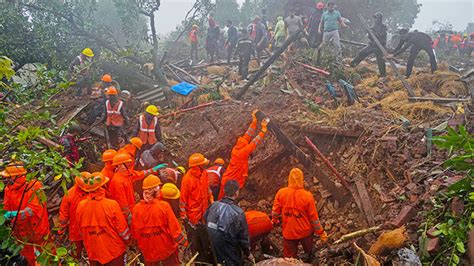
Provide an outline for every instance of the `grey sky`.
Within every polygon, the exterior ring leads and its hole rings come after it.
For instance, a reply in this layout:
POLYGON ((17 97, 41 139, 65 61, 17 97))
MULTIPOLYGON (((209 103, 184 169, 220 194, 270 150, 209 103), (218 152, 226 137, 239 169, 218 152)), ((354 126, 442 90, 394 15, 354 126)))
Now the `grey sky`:
MULTIPOLYGON (((474 22, 474 0, 419 0, 419 3, 423 4, 423 5, 413 28, 424 31, 432 27, 432 21, 436 19, 442 22, 448 21, 452 23, 455 30, 464 30, 469 22, 474 22)), ((163 34, 171 31, 175 29, 176 25, 182 21, 188 9, 192 7, 194 0, 162 0, 161 8, 158 15, 157 27, 159 32, 163 34)), ((239 4, 245 0, 238 0, 239 4)), ((349 0, 353 2, 358 0, 349 0)))

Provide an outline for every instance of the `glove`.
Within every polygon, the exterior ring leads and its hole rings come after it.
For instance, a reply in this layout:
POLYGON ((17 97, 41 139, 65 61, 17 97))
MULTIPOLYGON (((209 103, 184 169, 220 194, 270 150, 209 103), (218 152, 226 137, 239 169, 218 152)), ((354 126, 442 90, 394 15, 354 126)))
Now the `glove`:
POLYGON ((267 118, 263 120, 261 124, 262 127, 261 131, 265 133, 267 132, 267 126, 270 121, 271 120, 267 118))
POLYGON ((256 113, 260 110, 256 109, 252 112, 252 119, 255 124, 257 121, 256 113))
POLYGON ((168 164, 160 164, 152 168, 153 172, 158 172, 159 170, 168 166, 168 164))
POLYGON ((4 214, 4 218, 7 220, 9 220, 14 218, 18 215, 18 211, 8 211, 4 214))
POLYGON ((324 243, 326 243, 328 240, 328 236, 326 232, 324 231, 322 235, 320 235, 320 240, 324 243))

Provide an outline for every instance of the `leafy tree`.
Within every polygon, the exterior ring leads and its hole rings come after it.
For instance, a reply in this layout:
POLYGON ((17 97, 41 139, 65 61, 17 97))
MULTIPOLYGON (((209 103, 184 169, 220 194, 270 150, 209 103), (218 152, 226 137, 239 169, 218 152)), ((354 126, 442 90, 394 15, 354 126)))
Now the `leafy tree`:
POLYGON ((240 11, 241 17, 240 15, 240 20, 242 24, 243 27, 245 27, 249 24, 250 24, 253 19, 253 17, 257 15, 261 16, 261 10, 264 5, 264 1, 262 0, 245 0, 241 7, 240 11))
POLYGON ((219 24, 220 25, 225 25, 225 24, 227 20, 232 20, 235 24, 236 22, 237 25, 240 20, 240 15, 239 6, 236 0, 217 0, 214 15, 214 17, 219 24))

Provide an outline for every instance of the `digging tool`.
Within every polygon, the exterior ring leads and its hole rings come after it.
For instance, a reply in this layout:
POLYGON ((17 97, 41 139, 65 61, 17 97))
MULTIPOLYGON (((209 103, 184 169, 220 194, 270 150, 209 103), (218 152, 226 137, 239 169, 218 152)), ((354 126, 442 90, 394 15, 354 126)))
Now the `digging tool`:
POLYGON ((351 41, 342 39, 339 40, 343 43, 345 43, 357 46, 363 47, 367 46, 367 44, 358 42, 351 41))
POLYGON ((298 39, 302 31, 300 30, 294 34, 286 40, 284 44, 271 56, 257 72, 250 79, 241 89, 237 94, 236 93, 235 99, 240 100, 250 87, 253 84, 264 74, 270 65, 272 65, 275 60, 279 58, 282 53, 286 51, 286 50, 290 45, 292 43, 298 39))
POLYGON ((400 79, 407 91, 410 97, 414 97, 414 93, 412 88, 408 83, 405 78, 401 75, 397 68, 393 59, 391 58, 386 50, 372 31, 368 25, 367 22, 364 17, 360 14, 359 13, 359 17, 363 23, 364 26, 375 43, 380 50, 386 58, 398 79, 400 79))
POLYGON ((351 105, 355 103, 355 101, 360 102, 360 101, 353 85, 344 80, 340 79, 339 82, 344 89, 349 99, 349 104, 351 104, 351 105))

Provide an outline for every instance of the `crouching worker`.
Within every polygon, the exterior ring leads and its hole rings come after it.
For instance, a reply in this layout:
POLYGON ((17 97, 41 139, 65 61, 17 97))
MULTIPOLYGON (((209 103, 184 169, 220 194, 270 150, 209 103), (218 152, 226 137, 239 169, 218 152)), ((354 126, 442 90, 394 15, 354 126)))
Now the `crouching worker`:
POLYGON ((254 251, 259 243, 262 254, 275 255, 275 256, 278 254, 272 254, 271 249, 271 244, 270 240, 268 236, 273 229, 273 225, 270 218, 266 213, 253 210, 245 211, 245 215, 248 226, 251 250, 254 251))
POLYGON ((327 234, 324 230, 320 222, 316 208, 316 203, 311 192, 304 189, 304 176, 302 171, 298 168, 293 168, 290 172, 288 180, 288 187, 280 189, 275 196, 274 203, 272 210, 272 216, 273 224, 278 224, 282 219, 282 228, 284 252, 284 257, 297 258, 298 246, 301 242, 306 257, 305 262, 311 262, 314 254, 313 245, 313 236, 315 233, 320 236, 321 241, 326 242, 328 238, 327 234))
POLYGON ((254 261, 253 255, 250 252, 250 244, 248 227, 243 210, 235 203, 235 199, 239 196, 239 183, 235 180, 229 180, 224 187, 225 198, 212 204, 206 213, 205 218, 207 225, 207 229, 217 260, 217 264, 230 265, 244 265, 244 260, 242 254, 251 261, 254 261))
POLYGON ((179 265, 178 248, 179 245, 187 246, 188 244, 186 236, 172 209, 168 203, 159 199, 161 181, 156 175, 151 175, 144 179, 143 186, 143 200, 134 206, 132 214, 132 235, 137 240, 137 244, 145 259, 145 266, 171 265, 179 265))

